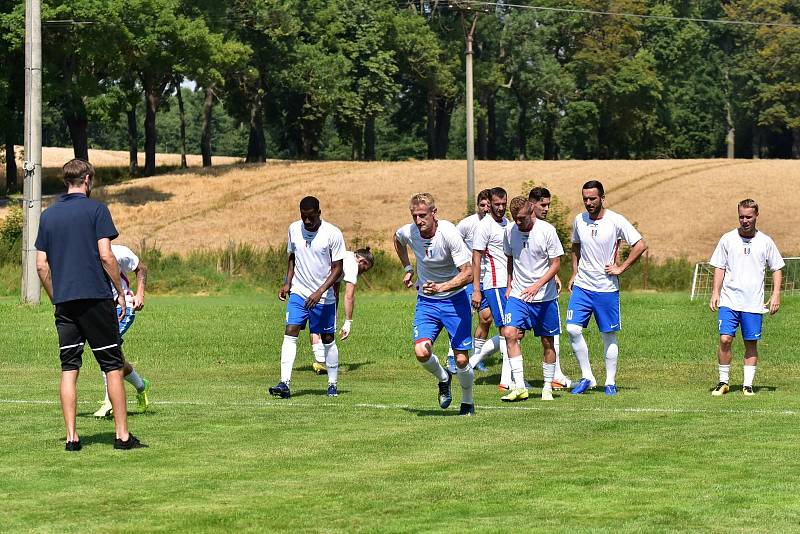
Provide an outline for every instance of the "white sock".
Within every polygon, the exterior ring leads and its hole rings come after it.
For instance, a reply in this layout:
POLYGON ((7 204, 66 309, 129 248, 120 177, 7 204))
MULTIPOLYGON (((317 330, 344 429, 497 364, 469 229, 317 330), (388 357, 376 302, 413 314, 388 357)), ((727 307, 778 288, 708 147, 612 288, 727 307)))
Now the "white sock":
POLYGON ((326 361, 324 344, 321 342, 312 344, 312 349, 316 363, 325 364, 326 361))
POLYGON ((567 329, 570 339, 571 344, 582 374, 582 378, 586 378, 593 382, 596 382, 590 364, 588 347, 582 333, 583 328, 579 325, 572 324, 568 324, 567 329))
POLYGON ((134 369, 132 372, 124 377, 124 380, 134 386, 137 392, 141 392, 144 388, 144 383, 142 379, 134 369))
POLYGON ((555 365, 555 371, 554 378, 564 378, 565 376, 560 366, 560 335, 556 334, 554 337, 555 365))
POLYGON ((523 360, 522 355, 508 358, 513 384, 513 389, 524 389, 525 387, 524 379, 523 360))
POLYGON ((444 382, 447 380, 448 376, 444 368, 442 368, 437 357, 434 353, 428 360, 424 362, 420 362, 420 365, 424 367, 426 370, 436 377, 439 382, 444 382))
POLYGON ((328 384, 336 384, 338 376, 339 358, 338 348, 334 340, 332 343, 323 345, 325 362, 328 373, 328 384))
POLYGON ((504 338, 501 339, 499 344, 502 357, 502 362, 500 383, 509 386, 513 385, 513 376, 507 352, 506 342, 504 338))
POLYGON ((447 355, 448 359, 451 358, 455 358, 455 355, 453 350, 452 347, 449 346, 447 355))
POLYGON ((281 382, 288 384, 290 384, 293 365, 296 357, 297 345, 297 337, 286 335, 285 334, 281 349, 281 359, 280 363, 281 369, 281 382))
POLYGON ((754 378, 756 371, 756 365, 743 365, 743 386, 748 386, 752 387, 754 378))
POLYGON ((104 390, 105 394, 104 403, 110 403, 110 399, 108 393, 107 381, 107 377, 106 373, 101 371, 101 374, 103 378, 104 386, 104 390))
POLYGON ((464 368, 457 368, 457 376, 462 389, 462 393, 461 402, 465 404, 474 404, 473 395, 474 372, 471 366, 468 365, 464 368))
POLYGON ((486 340, 485 341, 481 351, 481 357, 484 358, 498 352, 501 348, 500 342, 502 338, 504 344, 504 339, 499 336, 494 336, 486 340))
POLYGON ((474 368, 477 364, 481 362, 483 358, 482 351, 483 348, 486 343, 486 339, 475 337, 473 341, 474 350, 472 355, 469 360, 469 365, 474 368))
POLYGON ((544 384, 543 389, 552 389, 552 383, 554 376, 556 364, 549 364, 543 362, 542 366, 543 370, 543 376, 544 384))
POLYGON ((616 376, 618 355, 618 345, 615 332, 600 333, 604 344, 605 353, 606 375, 606 385, 614 385, 616 376))
POLYGON ((721 364, 718 364, 719 374, 719 382, 729 383, 730 364, 725 365, 721 364))

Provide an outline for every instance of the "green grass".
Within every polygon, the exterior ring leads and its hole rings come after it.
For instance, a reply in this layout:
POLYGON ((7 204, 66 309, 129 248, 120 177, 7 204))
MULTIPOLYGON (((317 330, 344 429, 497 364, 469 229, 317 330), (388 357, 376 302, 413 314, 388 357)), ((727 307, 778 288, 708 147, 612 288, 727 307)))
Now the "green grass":
MULTIPOLYGON (((800 525, 800 480, 797 330, 800 325, 800 300, 787 298, 779 315, 766 319, 755 398, 741 396, 741 344, 737 341, 732 395, 713 399, 708 392, 716 382, 716 319, 703 303, 690 303, 685 295, 623 294, 624 332, 620 335, 619 396, 607 399, 599 390, 577 398, 564 393, 548 404, 533 398, 526 403, 502 406, 497 394, 498 364, 476 379, 477 417, 457 418, 458 390, 454 380, 454 409, 438 410, 434 379, 414 362, 410 343, 413 297, 402 295, 360 296, 351 340, 339 344, 343 368, 338 399, 324 396, 325 379, 310 372, 311 350, 301 337, 290 401, 268 398, 265 388, 277 382, 284 307, 273 297, 152 297, 126 337, 126 355, 153 384, 151 411, 129 416, 130 428, 151 448, 127 452, 113 451, 113 422, 91 418, 103 384, 92 356, 88 354, 79 386, 79 431, 85 446, 81 453, 65 453, 57 387, 57 344, 50 307, 20 308, 13 297, 0 300, 0 459, 0 524, 3 531, 168 532, 208 531, 391 532, 442 531, 793 531, 800 525)), ((527 378, 540 386, 540 351, 531 337, 525 341, 527 378)), ((592 326, 587 334, 597 377, 603 376, 599 337, 592 326)), ((566 373, 577 376, 576 364, 565 338, 562 353, 566 373)))

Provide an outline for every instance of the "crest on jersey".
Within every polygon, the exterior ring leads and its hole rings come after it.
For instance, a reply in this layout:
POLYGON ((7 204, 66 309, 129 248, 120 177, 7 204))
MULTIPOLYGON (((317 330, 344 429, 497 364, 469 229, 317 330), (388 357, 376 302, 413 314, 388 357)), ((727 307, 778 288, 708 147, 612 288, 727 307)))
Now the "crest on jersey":
POLYGON ((747 240, 743 240, 743 253, 746 255, 750 255, 751 251, 751 241, 747 240))
POLYGON ((591 226, 591 235, 594 239, 597 235, 598 231, 598 226, 596 223, 589 226, 591 226))
POLYGON ((424 241, 425 253, 426 258, 429 258, 431 255, 430 250, 431 244, 432 246, 432 241, 428 240, 424 241))

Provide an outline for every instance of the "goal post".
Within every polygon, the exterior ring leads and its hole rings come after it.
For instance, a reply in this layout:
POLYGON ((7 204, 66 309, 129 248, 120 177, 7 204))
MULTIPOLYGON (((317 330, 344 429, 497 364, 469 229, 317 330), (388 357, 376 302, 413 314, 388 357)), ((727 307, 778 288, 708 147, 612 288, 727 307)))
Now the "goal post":
MULTIPOLYGON (((706 297, 710 297, 713 281, 715 268, 709 262, 697 262, 694 267, 693 276, 691 287, 691 300, 706 297)), ((782 269, 783 273, 781 293, 791 295, 800 294, 800 257, 784 257, 785 267, 782 269)), ((772 292, 772 273, 767 269, 765 276, 765 296, 772 292)))

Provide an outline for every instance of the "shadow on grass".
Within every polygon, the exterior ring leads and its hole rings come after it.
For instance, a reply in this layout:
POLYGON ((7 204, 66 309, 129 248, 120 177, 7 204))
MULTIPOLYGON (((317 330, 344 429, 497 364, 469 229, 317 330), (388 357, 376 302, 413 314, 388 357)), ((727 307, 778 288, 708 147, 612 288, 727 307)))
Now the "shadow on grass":
MULTIPOLYGON (((317 396, 326 397, 327 393, 327 388, 323 389, 310 389, 300 390, 296 392, 292 390, 292 398, 298 397, 309 396, 317 396)), ((339 394, 347 393, 349 390, 339 390, 339 394)))
MULTIPOLYGON (((357 370, 363 367, 375 364, 375 361, 370 360, 370 361, 347 363, 349 364, 340 364, 340 369, 346 372, 352 372, 357 370)), ((312 365, 307 365, 299 367, 295 369, 299 371, 303 371, 314 372, 312 365)), ((323 375, 327 373, 321 373, 323 375)))
POLYGON ((459 416, 458 410, 454 410, 450 409, 446 410, 438 409, 419 409, 406 407, 402 410, 419 417, 444 417, 459 416))
MULTIPOLYGON (((79 433, 81 445, 84 447, 96 444, 101 444, 113 446, 116 435, 114 431, 104 432, 84 435, 79 433)), ((66 437, 62 437, 59 442, 63 448, 66 437)))
POLYGON ((129 187, 123 191, 119 191, 109 194, 105 190, 97 197, 104 202, 109 203, 118 203, 130 206, 140 206, 152 202, 166 201, 173 198, 174 194, 159 191, 148 185, 149 186, 141 186, 129 187))
MULTIPOLYGON (((762 392, 769 392, 771 393, 777 391, 778 388, 774 386, 753 386, 754 393, 762 392)), ((742 394, 742 384, 729 384, 730 391, 727 395, 734 394, 742 394)), ((709 392, 713 391, 714 387, 708 389, 709 392)))

